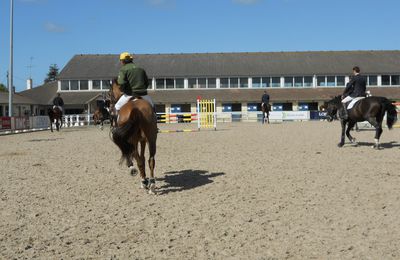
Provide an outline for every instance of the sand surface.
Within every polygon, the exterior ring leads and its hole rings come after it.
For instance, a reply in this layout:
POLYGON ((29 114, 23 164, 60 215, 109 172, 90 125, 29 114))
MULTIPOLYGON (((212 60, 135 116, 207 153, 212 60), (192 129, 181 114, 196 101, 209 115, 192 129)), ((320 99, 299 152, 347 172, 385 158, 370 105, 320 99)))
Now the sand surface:
MULTIPOLYGON (((367 130, 353 134, 360 143, 358 147, 347 144, 342 148, 336 148, 340 133, 339 122, 296 122, 264 126, 254 123, 219 124, 218 131, 205 131, 190 133, 159 133, 156 160, 157 195, 150 195, 140 188, 140 176, 131 176, 124 165, 119 165, 120 151, 110 140, 107 126, 102 132, 95 127, 62 129, 58 134, 48 131, 5 136, 0 136, 0 259, 254 259, 400 259, 400 129, 384 130, 381 140, 383 149, 375 151, 371 148, 374 132, 367 130)), ((160 125, 160 129, 185 128, 181 125, 160 125)))

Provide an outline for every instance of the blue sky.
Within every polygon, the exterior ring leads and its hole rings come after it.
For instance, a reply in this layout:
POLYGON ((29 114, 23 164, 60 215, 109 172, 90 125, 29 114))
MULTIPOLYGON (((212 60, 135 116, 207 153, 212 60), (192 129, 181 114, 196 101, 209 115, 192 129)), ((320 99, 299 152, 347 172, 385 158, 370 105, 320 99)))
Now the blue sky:
MULTIPOLYGON (((118 54, 124 51, 135 53, 177 53, 286 51, 341 50, 400 50, 400 0, 209 0, 14 0, 14 84, 18 91, 24 90, 30 73, 28 66, 32 63, 31 73, 35 86, 42 84, 51 64, 57 64, 61 70, 75 54, 118 54)), ((0 82, 6 85, 6 74, 9 64, 9 48, 10 0, 1 0, 0 8, 0 82)))

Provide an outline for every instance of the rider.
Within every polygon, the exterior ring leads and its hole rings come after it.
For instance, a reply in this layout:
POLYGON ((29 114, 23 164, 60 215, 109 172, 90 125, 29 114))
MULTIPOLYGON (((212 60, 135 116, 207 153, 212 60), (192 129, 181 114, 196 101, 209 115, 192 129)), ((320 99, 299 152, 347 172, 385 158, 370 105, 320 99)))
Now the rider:
POLYGON ((343 105, 342 113, 341 115, 342 119, 348 119, 347 103, 358 97, 365 97, 366 95, 366 79, 364 76, 360 75, 360 69, 358 66, 354 66, 356 67, 353 67, 353 74, 351 78, 350 76, 350 81, 346 85, 346 87, 342 95, 342 101, 341 101, 343 105))
POLYGON ((153 101, 147 93, 147 89, 149 84, 149 81, 145 70, 139 67, 133 63, 133 57, 129 52, 124 52, 120 54, 120 62, 122 66, 119 72, 117 82, 121 87, 122 92, 124 93, 120 98, 115 105, 115 108, 118 112, 124 104, 125 104, 133 97, 141 97, 150 103, 153 108, 154 106, 153 101))
POLYGON ((262 108, 264 105, 265 104, 268 106, 270 98, 270 97, 265 89, 263 96, 262 94, 261 105, 262 108))
POLYGON ((53 109, 57 107, 60 111, 61 112, 61 116, 62 118, 63 110, 64 102, 60 95, 60 93, 57 93, 57 95, 53 100, 53 109))

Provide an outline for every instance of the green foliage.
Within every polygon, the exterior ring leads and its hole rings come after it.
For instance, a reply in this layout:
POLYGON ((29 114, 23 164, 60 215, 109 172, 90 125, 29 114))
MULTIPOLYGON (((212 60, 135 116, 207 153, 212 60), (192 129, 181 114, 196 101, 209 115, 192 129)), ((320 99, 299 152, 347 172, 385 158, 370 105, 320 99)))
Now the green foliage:
POLYGON ((48 71, 47 76, 45 80, 44 79, 44 83, 46 83, 56 81, 56 79, 59 73, 59 69, 57 65, 58 64, 51 64, 49 68, 49 73, 48 71))
POLYGON ((0 92, 8 92, 8 89, 4 84, 0 83, 0 92))

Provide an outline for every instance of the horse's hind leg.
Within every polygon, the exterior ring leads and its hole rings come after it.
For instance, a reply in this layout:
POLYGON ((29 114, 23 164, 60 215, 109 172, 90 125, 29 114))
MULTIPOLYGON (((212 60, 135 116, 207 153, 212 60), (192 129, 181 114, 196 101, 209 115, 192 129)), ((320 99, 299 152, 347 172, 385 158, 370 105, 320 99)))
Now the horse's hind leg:
POLYGON ((141 181, 141 188, 143 188, 147 189, 149 185, 149 181, 147 177, 146 179, 145 166, 145 162, 144 153, 146 144, 144 141, 140 141, 140 153, 138 150, 138 144, 136 144, 136 148, 134 154, 135 160, 136 160, 140 175, 142 180, 141 181))
POLYGON ((356 139, 351 136, 350 132, 352 128, 353 128, 356 123, 354 122, 349 122, 347 128, 346 132, 346 136, 347 136, 351 143, 356 144, 356 139))
POLYGON ((149 193, 154 193, 156 188, 154 174, 155 165, 155 161, 156 145, 155 140, 151 140, 153 141, 149 141, 149 158, 148 162, 150 171, 150 180, 149 193))
POLYGON ((379 140, 382 133, 383 132, 382 127, 382 120, 379 120, 378 122, 378 118, 372 117, 368 119, 368 122, 375 127, 375 140, 374 138, 375 143, 372 147, 372 148, 377 149, 379 149, 379 140))

